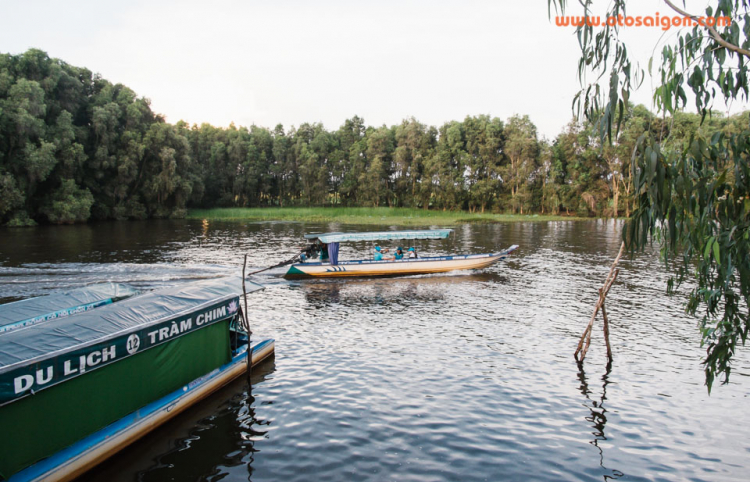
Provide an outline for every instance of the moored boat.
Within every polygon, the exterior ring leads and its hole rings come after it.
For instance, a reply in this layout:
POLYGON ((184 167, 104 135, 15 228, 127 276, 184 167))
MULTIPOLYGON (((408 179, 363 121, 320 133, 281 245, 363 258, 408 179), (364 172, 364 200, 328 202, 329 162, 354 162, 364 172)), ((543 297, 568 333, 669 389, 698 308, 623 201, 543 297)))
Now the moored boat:
MULTIPOLYGON (((240 327, 240 305, 243 289, 240 277, 204 281, 129 297, 121 301, 0 333, 0 451, 0 480, 19 481, 44 480, 71 480, 239 376, 247 369, 248 336, 240 327)), ((258 363, 274 352, 274 341, 269 339, 252 345, 252 364, 258 363)), ((247 292, 263 289, 259 284, 247 283, 247 292)))
POLYGON ((291 279, 333 277, 349 277, 392 276, 439 273, 457 270, 482 269, 508 257, 518 246, 514 245, 504 250, 493 253, 410 258, 383 260, 366 259, 343 261, 339 261, 339 245, 343 242, 367 241, 371 242, 434 239, 445 239, 451 234, 451 229, 432 230, 388 231, 381 232, 308 234, 305 238, 313 241, 316 246, 321 246, 328 254, 328 261, 294 263, 290 266, 285 277, 291 279))

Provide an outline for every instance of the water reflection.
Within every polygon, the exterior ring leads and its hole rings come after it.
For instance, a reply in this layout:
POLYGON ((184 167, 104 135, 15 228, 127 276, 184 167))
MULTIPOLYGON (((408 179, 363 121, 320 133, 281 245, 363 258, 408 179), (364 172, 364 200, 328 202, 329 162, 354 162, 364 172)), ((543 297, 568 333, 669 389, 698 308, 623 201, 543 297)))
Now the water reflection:
POLYGON ((256 446, 259 440, 268 439, 271 421, 260 419, 256 413, 256 406, 265 402, 252 396, 252 386, 258 386, 270 379, 276 369, 275 361, 273 357, 253 368, 250 387, 244 375, 142 439, 78 480, 80 482, 95 482, 103 480, 118 482, 137 480, 142 482, 221 480, 231 473, 234 479, 241 477, 250 480, 253 474, 253 461, 260 449, 256 446), (219 460, 214 455, 218 453, 225 455, 219 460))
POLYGON ((301 289, 304 293, 306 302, 317 309, 334 304, 355 304, 359 306, 391 304, 400 304, 429 303, 442 300, 454 290, 472 289, 472 284, 507 284, 509 278, 498 273, 469 271, 444 274, 389 278, 335 278, 319 280, 306 280, 291 282, 292 289, 301 289))
MULTIPOLYGON (((713 482, 743 480, 747 470, 748 385, 750 350, 738 350, 730 384, 706 395, 695 320, 685 315, 679 302, 663 294, 667 275, 652 253, 621 261, 622 273, 607 300, 615 361, 608 370, 600 337, 587 355, 587 373, 573 364, 572 355, 620 242, 620 224, 611 221, 563 222, 459 226, 452 239, 424 242, 421 253, 489 252, 515 243, 522 247, 507 261, 480 272, 384 279, 283 280, 283 268, 252 277, 267 286, 248 300, 254 335, 277 338, 277 370, 254 385, 251 400, 242 379, 140 443, 86 480, 219 480, 229 481, 390 480, 604 480, 622 477, 631 480, 704 480, 713 482)), ((332 224, 163 221, 0 231, 0 298, 13 299, 101 281, 134 282, 140 289, 153 289, 202 277, 239 273, 246 252, 249 271, 276 264, 298 251, 304 232, 373 230, 373 226, 336 226, 332 224)), ((344 254, 348 259, 370 255, 369 246, 352 242, 344 254)))
POLYGON ((601 379, 601 393, 599 397, 592 397, 593 393, 589 386, 586 376, 583 363, 577 361, 578 369, 578 378, 580 382, 579 391, 587 398, 590 403, 590 416, 584 418, 589 422, 593 424, 594 432, 591 433, 595 437, 590 443, 599 451, 599 465, 608 472, 603 475, 604 480, 614 480, 622 477, 625 474, 619 470, 607 468, 604 463, 604 450, 600 443, 607 440, 605 433, 605 427, 607 423, 607 409, 603 406, 607 398, 607 388, 612 366, 610 361, 606 366, 606 370, 601 379))

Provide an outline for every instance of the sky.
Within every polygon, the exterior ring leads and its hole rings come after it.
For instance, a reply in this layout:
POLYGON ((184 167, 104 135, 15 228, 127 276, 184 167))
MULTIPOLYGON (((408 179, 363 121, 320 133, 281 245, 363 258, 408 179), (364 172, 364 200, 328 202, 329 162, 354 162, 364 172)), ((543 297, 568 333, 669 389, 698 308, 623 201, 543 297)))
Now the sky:
MULTIPOLYGON (((0 0, 0 53, 18 54, 35 47, 72 65, 88 68, 114 83, 122 83, 150 100, 152 109, 171 122, 208 123, 218 126, 297 126, 305 122, 321 122, 332 131, 357 114, 371 126, 394 125, 411 116, 425 124, 439 126, 448 121, 483 114, 506 119, 515 114, 528 115, 542 135, 552 140, 572 118, 571 102, 580 85, 576 76, 579 50, 573 27, 558 27, 548 16, 546 0, 378 0, 306 0, 178 1, 0 0)), ((673 37, 677 31, 635 27, 622 29, 631 55, 645 67, 658 44, 673 37)), ((672 14, 667 5, 655 0, 636 0, 628 3, 630 15, 672 14)), ((633 100, 649 106, 654 83, 648 78, 633 100)), ((703 12, 706 1, 687 0, 688 11, 703 12)), ((577 0, 568 1, 576 12, 577 0)), ((733 106, 732 114, 745 106, 733 106)))

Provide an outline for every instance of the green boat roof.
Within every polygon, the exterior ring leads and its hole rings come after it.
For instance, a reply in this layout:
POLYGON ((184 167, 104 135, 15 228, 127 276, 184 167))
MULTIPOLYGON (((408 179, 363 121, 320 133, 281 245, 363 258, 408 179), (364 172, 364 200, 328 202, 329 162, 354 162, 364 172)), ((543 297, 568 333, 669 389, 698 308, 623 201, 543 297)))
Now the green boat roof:
POLYGON ((385 241, 406 240, 429 239, 444 239, 448 237, 453 230, 451 229, 437 229, 433 230, 418 230, 396 231, 364 232, 356 232, 348 233, 340 232, 313 234, 304 235, 306 239, 320 239, 321 242, 326 243, 365 241, 385 241))

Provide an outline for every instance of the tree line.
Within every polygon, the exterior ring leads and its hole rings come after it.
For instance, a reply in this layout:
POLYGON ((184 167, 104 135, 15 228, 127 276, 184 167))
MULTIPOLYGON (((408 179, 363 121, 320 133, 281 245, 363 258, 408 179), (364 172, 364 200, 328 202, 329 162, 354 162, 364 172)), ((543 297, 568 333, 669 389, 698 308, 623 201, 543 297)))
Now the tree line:
POLYGON ((705 118, 680 112, 668 117, 657 117, 642 106, 628 106, 619 132, 612 143, 603 143, 593 123, 571 121, 554 140, 542 139, 528 116, 515 115, 504 121, 483 114, 433 127, 410 118, 394 126, 368 127, 360 117, 349 118, 336 130, 328 131, 320 123, 306 123, 286 130, 279 124, 273 130, 257 126, 220 128, 209 125, 170 124, 150 109, 149 101, 121 84, 113 84, 87 69, 71 66, 34 48, 20 55, 0 54, 0 224, 16 226, 38 222, 69 223, 97 219, 182 217, 190 207, 339 206, 384 206, 486 212, 573 214, 580 216, 629 216, 634 196, 630 165, 631 155, 639 137, 645 133, 667 140, 666 148, 679 149, 694 132, 738 132, 747 125, 747 114, 727 117, 715 113, 705 118))

